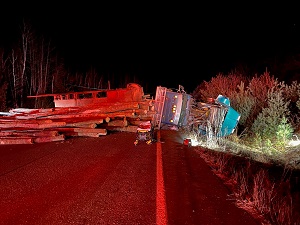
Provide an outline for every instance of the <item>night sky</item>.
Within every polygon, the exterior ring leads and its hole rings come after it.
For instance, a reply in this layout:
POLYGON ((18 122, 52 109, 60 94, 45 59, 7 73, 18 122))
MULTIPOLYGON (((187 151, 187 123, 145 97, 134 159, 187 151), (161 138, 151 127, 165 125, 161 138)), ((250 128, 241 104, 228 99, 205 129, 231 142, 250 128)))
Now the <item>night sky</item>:
MULTIPOLYGON (((112 5, 82 3, 75 5, 61 6, 52 2, 53 5, 18 6, 18 8, 7 8, 10 14, 1 14, 1 29, 0 46, 6 47, 19 38, 19 29, 23 19, 29 22, 36 31, 49 38, 65 60, 67 66, 79 71, 88 71, 91 67, 121 76, 127 73, 134 75, 140 80, 154 87, 160 85, 172 88, 177 88, 179 84, 185 87, 186 92, 192 92, 203 80, 207 81, 220 72, 226 74, 232 70, 241 63, 248 66, 254 65, 259 61, 269 57, 300 52, 299 18, 296 6, 290 5, 285 7, 279 6, 275 9, 269 6, 253 5, 236 6, 220 5, 214 2, 211 6, 197 5, 169 5, 165 3, 158 5, 140 5, 136 4, 112 5)), ((265 71, 256 71, 260 74, 265 71)))

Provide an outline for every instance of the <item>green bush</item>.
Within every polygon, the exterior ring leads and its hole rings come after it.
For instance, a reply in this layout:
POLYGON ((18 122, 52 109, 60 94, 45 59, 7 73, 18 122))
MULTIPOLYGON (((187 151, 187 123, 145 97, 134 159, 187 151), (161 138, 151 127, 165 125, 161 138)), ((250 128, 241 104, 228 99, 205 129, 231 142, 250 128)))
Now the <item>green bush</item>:
POLYGON ((230 104, 241 116, 238 124, 239 134, 243 134, 242 138, 244 143, 248 143, 252 146, 269 153, 273 153, 279 150, 282 151, 295 130, 298 129, 300 102, 299 98, 300 94, 300 85, 294 82, 290 85, 280 82, 272 76, 267 71, 260 76, 256 75, 250 79, 245 75, 231 73, 226 76, 219 74, 208 82, 205 81, 199 85, 193 94, 194 98, 199 101, 205 101, 209 98, 215 98, 220 94, 230 99, 230 104))

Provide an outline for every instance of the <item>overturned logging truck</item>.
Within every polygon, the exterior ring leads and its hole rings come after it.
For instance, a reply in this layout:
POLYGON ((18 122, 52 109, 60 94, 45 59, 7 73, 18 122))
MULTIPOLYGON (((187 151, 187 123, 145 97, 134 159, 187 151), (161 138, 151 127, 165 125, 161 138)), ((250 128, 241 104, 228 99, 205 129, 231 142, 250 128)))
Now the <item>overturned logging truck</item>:
POLYGON ((240 118, 240 114, 230 106, 230 100, 226 97, 219 95, 216 99, 210 98, 207 103, 197 102, 192 98, 192 96, 184 91, 182 86, 179 86, 179 88, 176 92, 164 87, 157 87, 155 99, 155 110, 154 123, 159 129, 168 126, 173 126, 187 128, 194 131, 199 134, 205 135, 209 132, 219 137, 227 136, 233 133, 237 125, 240 118))
POLYGON ((239 120, 239 113, 230 107, 229 99, 220 95, 214 102, 208 103, 198 103, 197 105, 191 95, 185 93, 182 86, 179 86, 179 90, 174 91, 165 87, 157 86, 155 98, 144 94, 142 87, 135 83, 129 83, 126 88, 112 89, 104 89, 88 91, 51 94, 44 94, 27 97, 33 99, 49 97, 53 98, 54 108, 38 109, 18 108, 10 110, 9 112, 0 112, 0 144, 28 144, 55 141, 62 141, 69 137, 79 136, 94 137, 98 137, 102 135, 107 135, 107 131, 115 131, 136 132, 140 124, 149 120, 155 129, 160 129, 171 126, 180 127, 188 127, 204 135, 207 131, 208 124, 217 130, 217 135, 224 136, 231 134, 234 130, 239 120))

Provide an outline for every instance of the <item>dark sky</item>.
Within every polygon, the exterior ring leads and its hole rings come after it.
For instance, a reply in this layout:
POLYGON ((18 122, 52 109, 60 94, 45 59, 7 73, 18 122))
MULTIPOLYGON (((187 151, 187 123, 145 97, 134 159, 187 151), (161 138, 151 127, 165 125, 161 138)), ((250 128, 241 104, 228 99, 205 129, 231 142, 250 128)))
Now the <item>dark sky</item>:
POLYGON ((81 3, 77 5, 60 5, 52 3, 52 5, 36 6, 18 5, 18 9, 8 8, 9 14, 2 14, 0 18, 2 30, 0 40, 0 46, 6 45, 16 39, 23 18, 29 22, 37 32, 51 39, 65 60, 67 66, 71 66, 76 70, 87 70, 92 67, 104 69, 108 72, 119 73, 121 77, 126 72, 136 75, 141 80, 155 86, 160 85, 172 88, 177 88, 179 84, 184 86, 187 92, 191 92, 204 80, 209 80, 219 72, 226 73, 235 68, 238 63, 245 63, 250 65, 264 58, 279 54, 288 54, 299 50, 299 20, 296 6, 290 5, 285 7, 279 6, 274 9, 269 6, 253 5, 231 6, 214 3, 210 6, 181 4, 140 5, 136 3, 119 5, 115 3, 110 5, 81 3))

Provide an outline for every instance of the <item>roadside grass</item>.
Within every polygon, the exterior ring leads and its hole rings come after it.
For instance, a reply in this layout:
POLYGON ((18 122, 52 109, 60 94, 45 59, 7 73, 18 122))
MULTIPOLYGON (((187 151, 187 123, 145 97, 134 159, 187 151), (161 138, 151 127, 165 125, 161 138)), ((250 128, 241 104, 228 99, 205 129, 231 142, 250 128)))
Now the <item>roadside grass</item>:
POLYGON ((196 138, 198 143, 194 149, 198 152, 202 159, 210 166, 212 170, 224 183, 231 190, 232 194, 228 196, 228 200, 234 200, 237 206, 249 212, 254 217, 259 219, 265 225, 300 225, 300 183, 299 179, 300 175, 300 146, 287 147, 284 151, 277 154, 266 154, 265 151, 248 147, 244 144, 232 139, 232 137, 221 138, 202 136, 195 137, 195 135, 188 133, 189 137, 196 138))

